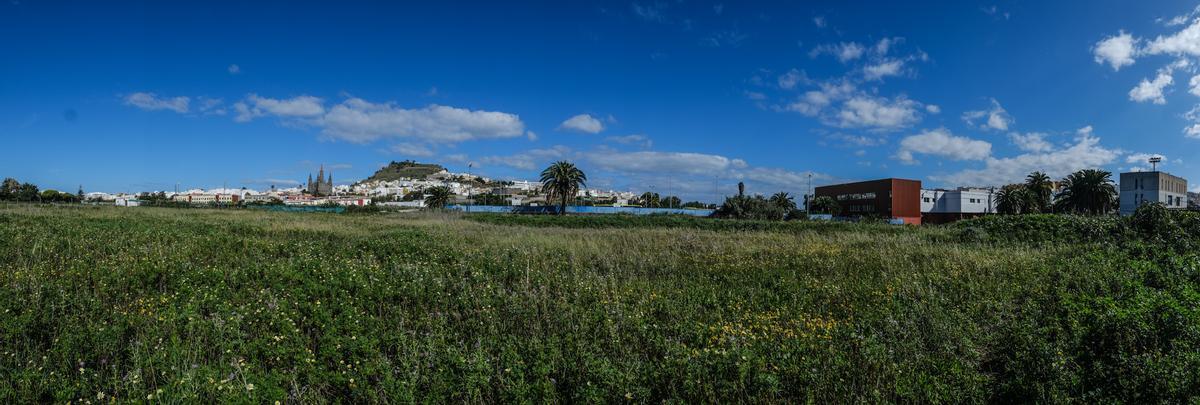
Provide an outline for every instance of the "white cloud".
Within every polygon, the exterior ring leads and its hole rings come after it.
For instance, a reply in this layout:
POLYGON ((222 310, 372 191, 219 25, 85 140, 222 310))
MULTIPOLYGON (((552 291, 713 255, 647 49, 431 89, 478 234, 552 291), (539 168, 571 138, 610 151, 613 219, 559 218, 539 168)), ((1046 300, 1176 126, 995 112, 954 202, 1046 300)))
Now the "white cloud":
POLYGON ((863 75, 866 80, 882 80, 882 78, 889 76, 897 76, 903 73, 904 61, 900 60, 890 60, 874 64, 869 65, 863 68, 863 75))
POLYGON ((1047 152, 1027 153, 1007 158, 988 157, 985 161, 985 167, 981 169, 970 169, 947 175, 930 176, 931 179, 953 185, 996 186, 1023 181, 1024 177, 1034 171, 1042 171, 1054 178, 1061 178, 1077 170, 1088 168, 1098 168, 1113 162, 1120 154, 1118 150, 1109 149, 1100 145, 1100 138, 1092 136, 1092 128, 1088 126, 1077 131, 1077 136, 1073 145, 1047 152))
POLYGON ((1184 132, 1186 137, 1196 139, 1200 139, 1200 124, 1194 124, 1184 128, 1184 132))
POLYGON ((897 129, 909 126, 919 121, 920 117, 917 111, 920 103, 901 97, 889 100, 883 97, 873 97, 865 95, 860 95, 851 98, 844 103, 841 109, 836 115, 837 125, 844 128, 872 128, 884 130, 897 129))
POLYGON ((511 155, 503 156, 490 156, 481 158, 480 162, 484 164, 501 165, 524 170, 536 170, 553 160, 564 158, 569 155, 571 151, 567 146, 557 145, 550 148, 540 149, 535 149, 511 155))
POLYGON ((1024 134, 1014 132, 1009 134, 1010 140, 1021 150, 1027 152, 1047 152, 1053 149, 1053 145, 1049 142, 1045 140, 1046 134, 1035 132, 1024 134))
POLYGON ((234 74, 235 75, 240 73, 240 67, 236 64, 231 64, 227 69, 230 74, 234 74))
POLYGON ((612 136, 605 139, 608 141, 626 145, 632 145, 644 148, 651 148, 653 144, 652 140, 644 135, 636 134, 621 136, 612 136))
POLYGON ((778 77, 777 81, 780 88, 785 89, 793 89, 798 83, 807 83, 808 79, 804 72, 795 69, 791 69, 786 73, 778 77))
POLYGON ((526 131, 526 137, 531 141, 537 141, 539 138, 537 134, 533 131, 529 130, 530 131, 526 131))
POLYGON ((1131 34, 1122 31, 1117 35, 1108 37, 1096 43, 1092 50, 1096 63, 1102 64, 1107 63, 1112 67, 1114 71, 1118 71, 1121 67, 1134 64, 1137 53, 1137 40, 1134 39, 1131 34))
POLYGON ((561 129, 571 130, 585 133, 594 134, 601 132, 604 128, 603 124, 600 120, 595 118, 588 114, 579 114, 564 121, 559 127, 561 129))
POLYGON ((234 119, 239 122, 246 122, 261 116, 272 115, 287 118, 308 118, 320 116, 325 112, 321 99, 316 97, 303 95, 287 99, 275 99, 262 97, 252 93, 247 96, 245 100, 233 105, 238 114, 234 119))
POLYGON ((930 105, 926 105, 926 111, 932 114, 940 114, 941 110, 939 106, 931 104, 930 105))
POLYGON ((1192 95, 1200 96, 1200 75, 1194 75, 1189 81, 1189 91, 1192 95))
POLYGON ((476 110, 437 105, 416 109, 405 109, 390 103, 371 103, 358 98, 351 98, 330 108, 328 112, 313 122, 322 127, 322 133, 328 136, 353 142, 364 143, 383 138, 410 138, 436 143, 452 143, 478 139, 512 138, 525 134, 524 124, 518 116, 510 113, 476 110))
POLYGON ((848 97, 855 92, 855 87, 848 82, 842 82, 837 84, 829 83, 821 83, 819 90, 811 90, 806 92, 796 101, 786 106, 784 110, 796 112, 809 116, 817 116, 834 101, 843 99, 848 97))
POLYGON ((900 149, 895 156, 903 163, 908 164, 918 163, 915 159, 914 154, 923 154, 943 157, 958 161, 965 160, 980 160, 989 157, 991 152, 991 144, 985 141, 977 140, 965 137, 954 136, 945 127, 932 130, 928 130, 919 134, 906 137, 900 141, 900 149))
POLYGON ((1160 69, 1154 80, 1143 79, 1137 86, 1130 90, 1129 94, 1130 100, 1137 102, 1144 102, 1149 101, 1155 104, 1165 104, 1166 102, 1164 95, 1164 88, 1174 83, 1173 80, 1171 69, 1160 69))
POLYGON ((827 24, 825 17, 821 16, 818 16, 813 18, 813 22, 816 27, 820 28, 824 28, 828 25, 827 24))
POLYGON ((844 43, 822 45, 817 47, 810 51, 809 56, 814 58, 824 54, 830 54, 835 56, 840 62, 845 63, 858 59, 866 53, 867 49, 856 42, 842 42, 844 43))
POLYGON ((1133 153, 1126 156, 1125 162, 1131 164, 1136 164, 1147 163, 1149 159, 1153 157, 1157 157, 1165 161, 1169 160, 1165 156, 1160 154, 1144 153, 1133 153))
POLYGON ((160 98, 154 93, 138 92, 127 95, 124 99, 125 104, 151 111, 158 110, 170 110, 179 113, 187 113, 189 109, 190 98, 185 96, 181 96, 169 98, 160 98))
POLYGON ((1142 52, 1149 55, 1166 54, 1181 56, 1200 56, 1200 19, 1196 19, 1187 27, 1173 34, 1165 36, 1160 35, 1146 45, 1142 52))
POLYGON ((622 172, 678 174, 706 175, 746 166, 745 162, 739 159, 732 159, 717 155, 683 152, 659 152, 655 151, 621 152, 609 150, 600 150, 585 154, 585 158, 594 165, 605 170, 622 172))
POLYGON ((990 130, 1007 131, 1013 122, 1013 119, 996 99, 991 99, 992 106, 989 110, 967 111, 962 115, 962 119, 970 126, 976 126, 981 129, 990 130), (986 118, 982 123, 976 124, 976 121, 986 118))
POLYGON ((884 38, 877 42, 873 49, 874 52, 879 55, 886 55, 893 46, 904 42, 904 38, 900 37, 894 37, 892 38, 884 38))
POLYGON ((429 147, 422 145, 410 143, 400 143, 392 146, 390 151, 403 155, 419 157, 428 157, 434 155, 434 151, 429 148, 429 147))

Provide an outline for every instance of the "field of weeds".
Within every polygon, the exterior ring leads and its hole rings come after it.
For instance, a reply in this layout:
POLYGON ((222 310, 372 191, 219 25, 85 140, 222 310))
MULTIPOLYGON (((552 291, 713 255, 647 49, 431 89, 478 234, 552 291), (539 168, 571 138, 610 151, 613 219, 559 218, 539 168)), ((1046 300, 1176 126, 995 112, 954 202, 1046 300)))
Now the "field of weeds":
MULTIPOLYGON (((1055 235, 1067 226, 1044 219, 991 218, 948 227, 897 227, 867 224, 782 223, 762 226, 706 219, 638 219, 618 220, 511 216, 302 214, 231 210, 0 205, 0 399, 4 402, 228 402, 303 403, 348 402, 659 402, 663 401, 840 402, 1189 401, 1200 391, 1200 277, 1194 249, 1143 236, 1147 230, 1118 221, 1085 228, 1108 235, 1041 242, 1010 234, 1055 235)), ((1186 235, 1186 223, 1167 218, 1186 235)))

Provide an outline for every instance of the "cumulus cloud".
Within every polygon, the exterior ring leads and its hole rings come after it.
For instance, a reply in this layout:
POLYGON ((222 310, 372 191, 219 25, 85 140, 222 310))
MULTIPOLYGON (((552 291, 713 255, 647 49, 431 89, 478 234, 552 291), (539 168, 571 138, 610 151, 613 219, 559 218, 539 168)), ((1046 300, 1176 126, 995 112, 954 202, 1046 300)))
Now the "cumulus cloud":
POLYGON ((746 167, 746 163, 739 159, 732 159, 718 155, 684 152, 661 152, 655 151, 621 152, 609 150, 601 150, 587 153, 585 157, 591 164, 604 170, 623 172, 660 173, 666 173, 702 175, 720 172, 734 168, 746 167))
POLYGON ((571 153, 571 149, 565 146, 559 145, 548 148, 534 149, 510 155, 488 156, 479 159, 479 162, 486 165, 499 165, 511 167, 523 170, 535 170, 545 166, 552 161, 568 157, 571 153))
POLYGON ((1144 163, 1148 162, 1150 158, 1156 157, 1161 159, 1165 161, 1167 160, 1166 156, 1161 154, 1143 153, 1132 153, 1126 156, 1125 161, 1126 163, 1135 164, 1144 163))
POLYGON ((1014 132, 1009 134, 1010 140, 1021 150, 1027 152, 1047 152, 1053 150, 1053 145, 1049 142, 1045 140, 1046 134, 1035 132, 1024 134, 1014 132))
POLYGON ((150 111, 159 110, 170 110, 179 113, 187 113, 189 109, 190 98, 185 96, 169 97, 159 97, 154 93, 142 92, 138 92, 127 95, 124 99, 124 103, 141 109, 150 111))
POLYGON ((804 72, 795 69, 791 69, 786 73, 778 77, 777 81, 780 88, 789 90, 794 88, 797 84, 806 83, 809 81, 804 72))
POLYGON ((1153 80, 1143 79, 1137 86, 1130 90, 1129 95, 1130 100, 1137 102, 1151 102, 1155 104, 1166 104, 1164 93, 1164 89, 1173 83, 1172 73, 1170 69, 1161 69, 1153 80))
POLYGON ((322 133, 331 137, 359 143, 369 142, 383 138, 409 138, 438 143, 452 143, 480 139, 512 138, 525 135, 525 127, 518 115, 508 113, 478 110, 436 105, 415 109, 406 109, 391 103, 373 103, 357 98, 351 98, 331 108, 315 122, 322 127, 322 133))
POLYGON ((1042 171, 1054 178, 1060 178, 1080 169, 1098 168, 1111 163, 1120 156, 1120 151, 1100 146, 1100 138, 1093 136, 1092 128, 1088 126, 1078 130, 1073 144, 1045 152, 1028 153, 1006 158, 989 157, 984 161, 985 167, 981 169, 969 169, 946 175, 929 176, 933 180, 955 185, 996 186, 1022 181, 1025 176, 1034 171, 1042 171))
POLYGON ((277 99, 261 97, 252 93, 247 96, 245 100, 234 104, 234 108, 237 113, 235 120, 239 122, 247 122, 255 118, 270 115, 288 118, 316 117, 322 115, 325 111, 321 99, 316 97, 303 95, 287 99, 277 99))
POLYGON ((906 137, 900 141, 900 148, 896 155, 897 159, 906 164, 918 164, 913 154, 923 154, 947 158, 958 161, 965 160, 981 160, 990 156, 992 146, 989 142, 953 135, 945 127, 926 131, 919 134, 906 137))
POLYGON ((873 97, 865 95, 858 95, 846 101, 836 116, 838 126, 845 128, 873 128, 887 130, 907 127, 919 121, 920 117, 917 110, 921 104, 914 101, 901 97, 890 99, 883 97, 873 97))
POLYGON ((992 107, 986 110, 968 111, 962 115, 962 120, 971 126, 975 126, 981 129, 990 130, 1007 131, 1012 123, 1013 119, 996 99, 991 99, 992 107))
POLYGON ((399 143, 391 146, 391 151, 402 155, 418 157, 428 157, 434 155, 434 151, 428 147, 423 145, 411 143, 399 143))
POLYGON ((643 148, 651 148, 653 144, 652 140, 644 135, 636 134, 621 136, 611 136, 606 139, 607 141, 625 145, 631 145, 643 148))
POLYGON ((931 114, 940 114, 941 110, 939 106, 930 104, 931 105, 926 105, 926 111, 930 113, 931 114))
POLYGON ((1142 52, 1148 55, 1166 54, 1178 56, 1200 56, 1200 19, 1195 19, 1190 25, 1179 31, 1169 35, 1160 35, 1146 45, 1142 52))
POLYGON ((580 114, 569 118, 560 124, 559 128, 562 129, 575 131, 592 134, 598 133, 604 130, 604 125, 600 120, 588 114, 580 114))
POLYGON ((1135 61, 1137 40, 1134 39, 1131 34, 1121 31, 1118 35, 1111 36, 1100 41, 1095 44, 1092 49, 1095 62, 1101 64, 1107 63, 1116 71, 1125 66, 1132 65, 1135 61))
POLYGON ((842 42, 844 43, 821 45, 816 47, 809 53, 810 57, 815 58, 823 54, 830 54, 835 56, 840 62, 845 63, 861 58, 867 52, 867 48, 856 42, 842 42))
POLYGON ((885 77, 890 76, 897 76, 903 73, 904 61, 900 60, 889 60, 874 64, 869 65, 863 68, 863 75, 866 80, 873 81, 881 80, 885 77))

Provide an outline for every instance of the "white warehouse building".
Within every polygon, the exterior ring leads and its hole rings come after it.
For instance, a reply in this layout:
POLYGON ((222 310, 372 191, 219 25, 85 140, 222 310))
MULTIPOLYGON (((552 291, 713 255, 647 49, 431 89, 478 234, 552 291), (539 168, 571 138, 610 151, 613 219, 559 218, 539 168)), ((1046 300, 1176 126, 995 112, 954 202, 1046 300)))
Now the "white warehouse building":
POLYGON ((1145 203, 1159 202, 1169 209, 1186 209, 1188 205, 1187 186, 1187 180, 1183 178, 1159 171, 1146 171, 1144 172, 1129 172, 1120 174, 1120 198, 1119 211, 1121 215, 1131 215, 1137 207, 1145 203))
POLYGON ((995 192, 991 189, 961 187, 953 190, 937 189, 922 189, 920 200, 922 223, 935 224, 947 223, 963 219, 967 219, 995 213, 995 192))

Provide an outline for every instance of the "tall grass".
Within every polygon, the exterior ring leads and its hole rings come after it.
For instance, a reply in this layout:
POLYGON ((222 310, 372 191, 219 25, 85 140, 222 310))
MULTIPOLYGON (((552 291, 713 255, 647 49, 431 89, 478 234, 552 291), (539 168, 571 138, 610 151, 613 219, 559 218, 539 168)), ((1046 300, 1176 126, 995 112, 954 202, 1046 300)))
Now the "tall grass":
POLYGON ((696 401, 815 402, 885 401, 944 402, 1106 400, 1183 402, 1197 393, 1200 337, 1195 257, 1172 255, 1174 262, 1144 259, 1129 251, 1096 244, 1034 244, 960 238, 961 229, 795 224, 753 230, 724 221, 628 226, 579 226, 579 219, 565 219, 566 228, 541 218, 531 227, 511 219, 450 214, 358 216, 237 211, 49 207, 0 205, 0 397, 6 401, 300 402, 696 401))

